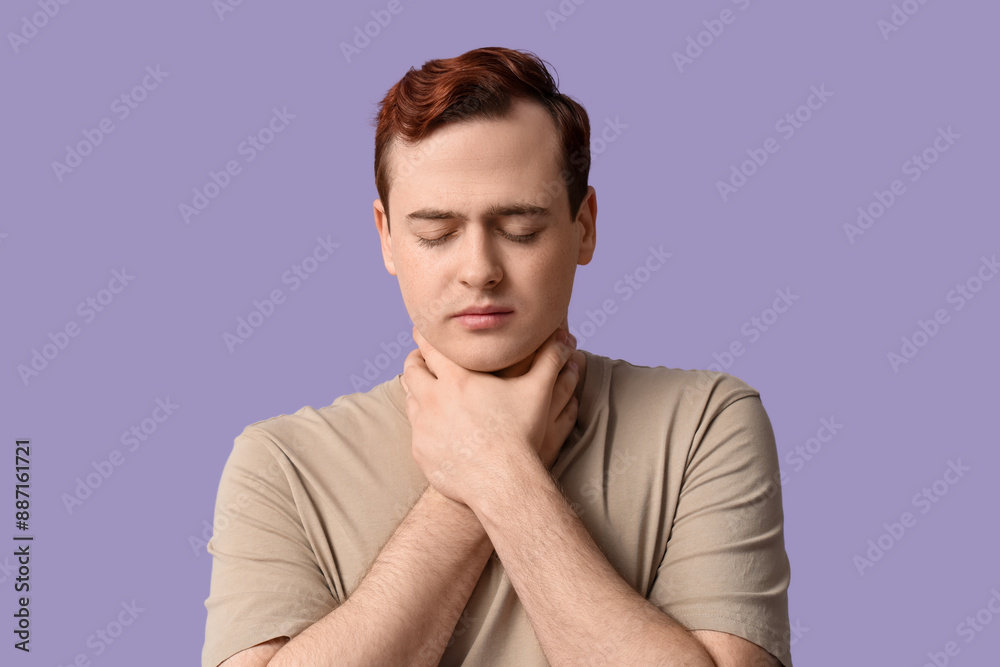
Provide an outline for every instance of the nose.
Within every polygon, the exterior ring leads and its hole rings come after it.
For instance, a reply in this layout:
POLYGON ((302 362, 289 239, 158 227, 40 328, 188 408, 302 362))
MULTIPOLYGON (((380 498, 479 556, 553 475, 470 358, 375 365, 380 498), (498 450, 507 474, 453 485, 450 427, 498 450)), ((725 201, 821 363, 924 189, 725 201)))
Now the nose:
POLYGON ((495 239, 491 234, 491 230, 480 225, 470 225, 467 232, 462 236, 465 247, 461 248, 457 260, 460 264, 459 277, 462 283, 470 287, 478 289, 495 286, 501 279, 503 274, 495 239))

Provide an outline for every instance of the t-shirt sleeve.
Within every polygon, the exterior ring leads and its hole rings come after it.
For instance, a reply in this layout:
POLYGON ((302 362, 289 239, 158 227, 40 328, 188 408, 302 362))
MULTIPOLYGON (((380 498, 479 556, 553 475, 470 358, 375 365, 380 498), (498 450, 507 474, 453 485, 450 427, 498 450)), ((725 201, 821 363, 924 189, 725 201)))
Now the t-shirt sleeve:
MULTIPOLYGON (((705 413, 708 426, 699 426, 688 455, 675 516, 665 552, 648 599, 691 630, 702 629, 731 633, 753 642, 775 656, 786 667, 791 667, 787 590, 790 580, 790 566, 784 546, 782 499, 778 459, 772 426, 758 393, 716 391, 710 396, 705 413)), ((745 385, 728 377, 720 385, 745 385)))
POLYGON ((293 473, 287 458, 263 430, 249 428, 238 437, 222 472, 215 509, 214 531, 206 549, 212 556, 210 593, 205 602, 207 617, 201 667, 215 667, 235 653, 276 637, 294 637, 338 606, 319 567, 304 530, 287 475, 293 473))

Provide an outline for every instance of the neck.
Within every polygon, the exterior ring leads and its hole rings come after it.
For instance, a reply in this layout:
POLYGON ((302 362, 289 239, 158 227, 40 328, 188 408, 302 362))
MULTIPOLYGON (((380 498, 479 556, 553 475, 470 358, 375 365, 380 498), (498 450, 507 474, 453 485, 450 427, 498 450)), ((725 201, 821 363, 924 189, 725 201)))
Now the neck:
MULTIPOLYGON (((518 377, 528 372, 538 352, 537 349, 520 361, 506 368, 491 372, 497 377, 508 378, 518 377)), ((585 359, 578 359, 579 367, 579 378, 574 393, 579 401, 582 401, 583 388, 587 370, 585 359)), ((560 325, 568 331, 568 319, 565 315, 560 325)), ((583 357, 579 353, 576 357, 583 357)))

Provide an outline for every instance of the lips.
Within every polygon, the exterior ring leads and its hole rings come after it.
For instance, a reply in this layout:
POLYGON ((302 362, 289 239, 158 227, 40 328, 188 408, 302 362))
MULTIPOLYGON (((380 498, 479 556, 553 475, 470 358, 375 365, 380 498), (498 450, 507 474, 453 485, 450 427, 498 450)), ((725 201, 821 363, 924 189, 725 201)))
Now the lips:
POLYGON ((475 307, 470 307, 455 314, 454 316, 492 314, 513 312, 511 308, 496 306, 477 306, 475 307))

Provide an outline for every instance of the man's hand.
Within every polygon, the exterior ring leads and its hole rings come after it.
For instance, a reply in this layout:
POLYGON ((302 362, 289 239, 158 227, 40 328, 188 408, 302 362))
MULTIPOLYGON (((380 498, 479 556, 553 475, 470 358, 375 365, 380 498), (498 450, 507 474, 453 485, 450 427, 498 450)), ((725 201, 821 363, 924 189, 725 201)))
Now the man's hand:
POLYGON ((584 363, 583 353, 574 351, 576 341, 561 342, 566 329, 558 328, 539 348, 527 373, 516 378, 501 378, 485 372, 470 371, 456 364, 433 348, 414 327, 413 336, 418 346, 405 360, 402 384, 407 393, 406 410, 412 429, 412 448, 414 459, 434 488, 445 496, 467 505, 489 485, 492 477, 515 462, 522 462, 532 456, 547 468, 551 466, 576 421, 578 406, 573 395, 580 373, 567 362, 584 363))

